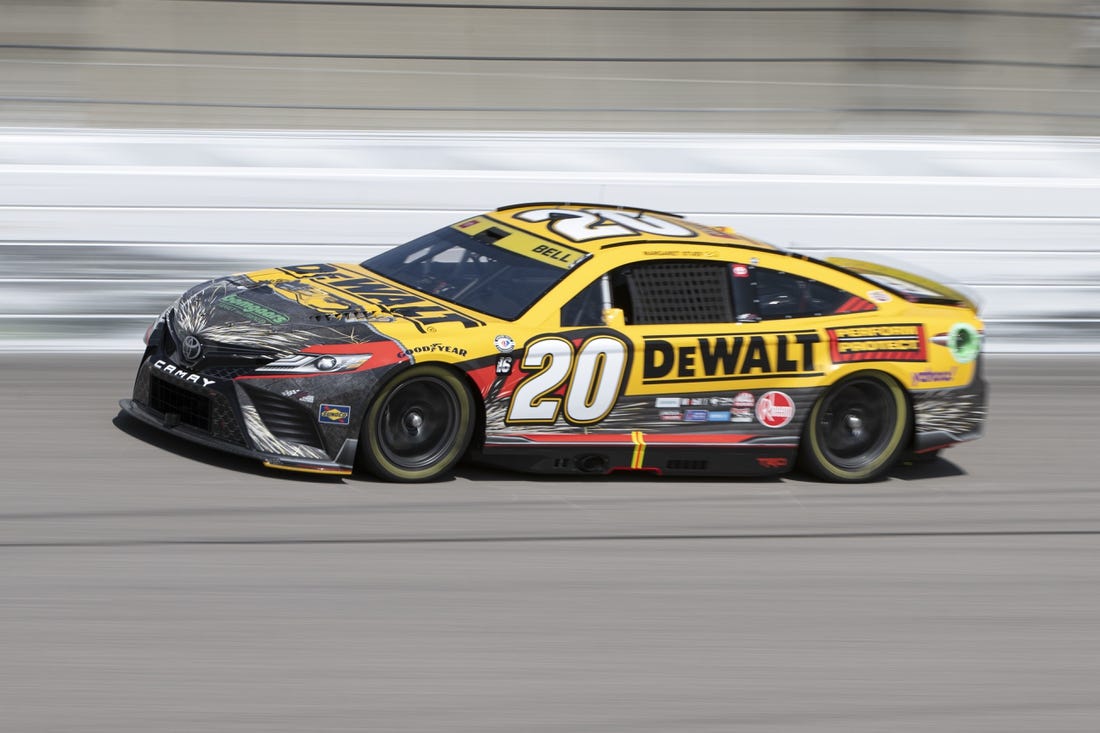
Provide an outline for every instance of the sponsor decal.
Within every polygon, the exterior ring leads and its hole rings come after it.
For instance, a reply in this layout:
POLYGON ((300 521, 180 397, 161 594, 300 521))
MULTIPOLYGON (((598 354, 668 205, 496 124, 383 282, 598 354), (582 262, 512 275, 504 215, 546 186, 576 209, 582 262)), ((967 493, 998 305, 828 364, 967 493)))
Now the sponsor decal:
POLYGON ((726 396, 707 396, 703 397, 683 398, 681 404, 687 406, 702 406, 707 407, 728 406, 732 404, 734 398, 726 396))
POLYGON ((416 354, 431 353, 450 353, 462 357, 467 356, 467 349, 440 343, 429 344, 412 347, 398 353, 402 357, 410 357, 416 354))
POLYGON ((681 404, 681 398, 677 397, 659 397, 655 399, 655 408, 679 408, 681 404))
POLYGON ((662 421, 679 421, 683 420, 683 413, 677 410, 661 410, 659 413, 659 419, 662 421))
POLYGON ((683 411, 683 420, 693 422, 703 422, 707 421, 708 411, 699 409, 693 409, 683 411))
POLYGON ((348 425, 350 421, 351 410, 350 406, 323 403, 319 405, 318 418, 318 422, 324 424, 331 424, 348 425))
POLYGON ((830 355, 834 363, 877 361, 926 361, 924 334, 923 327, 919 324, 884 324, 880 325, 836 328, 827 328, 830 347, 830 355))
POLYGON ((288 316, 270 308, 246 299, 236 294, 231 294, 215 302, 217 306, 244 316, 255 322, 276 325, 284 324, 290 320, 288 316))
POLYGON ((730 413, 724 409, 720 411, 707 411, 707 422, 730 422, 730 413))
MULTIPOLYGON (((364 299, 372 305, 378 305, 388 314, 411 321, 420 331, 426 331, 429 327, 439 323, 460 323, 467 328, 482 325, 479 321, 452 310, 413 291, 403 289, 362 273, 343 269, 330 264, 311 264, 278 269, 279 271, 296 278, 308 277, 325 288, 355 299, 364 299)), ((346 305, 339 310, 347 310, 346 305)))
POLYGON ((981 351, 981 335, 972 325, 965 323, 954 324, 947 335, 945 343, 955 361, 960 364, 966 364, 975 360, 981 351))
POLYGON ((510 353, 514 350, 516 345, 514 340, 512 337, 505 335, 497 335, 494 339, 494 347, 502 353, 510 353))
POLYGON ((734 278, 748 278, 750 275, 748 268, 744 265, 737 264, 732 266, 732 270, 734 278))
POLYGON ((215 380, 206 378, 197 373, 189 371, 163 360, 158 359, 151 365, 155 368, 165 374, 170 375, 183 381, 207 387, 215 384, 215 380))
POLYGON ((769 391, 760 397, 755 406, 755 414, 759 422, 768 428, 781 428, 790 423, 793 418, 795 410, 794 402, 786 393, 779 391, 769 391))
POLYGON ((561 243, 550 242, 544 238, 532 235, 528 232, 514 228, 488 218, 475 218, 456 226, 466 234, 483 242, 490 241, 492 245, 532 259, 541 261, 552 266, 568 270, 588 257, 588 253, 561 243))
POLYGON ((756 460, 759 466, 766 468, 785 468, 788 464, 788 459, 784 457, 758 457, 756 460))
POLYGON ((733 397, 733 403, 729 411, 731 422, 752 422, 755 404, 755 398, 750 392, 742 392, 733 397))
POLYGON ((957 372, 956 367, 949 370, 943 371, 927 370, 915 373, 911 376, 911 383, 913 387, 928 383, 943 382, 950 382, 954 380, 957 372))
POLYGON ((303 390, 289 389, 283 391, 282 395, 291 399, 295 399, 304 403, 311 404, 316 400, 314 395, 303 390))
POLYGON ((495 371, 499 375, 505 375, 511 372, 514 360, 512 356, 501 356, 497 359, 495 371))
POLYGON ((694 337, 694 343, 675 344, 663 338, 645 338, 643 359, 643 384, 721 380, 733 377, 751 377, 768 376, 798 377, 819 376, 814 370, 815 362, 814 346, 822 339, 814 332, 774 334, 770 339, 763 335, 745 336, 708 336, 694 337))
POLYGON ((543 257, 567 264, 571 264, 577 256, 576 250, 568 251, 545 245, 536 245, 531 251, 535 254, 541 255, 543 257))
POLYGON ((874 302, 883 303, 890 302, 891 296, 883 290, 872 290, 867 293, 868 298, 874 302))

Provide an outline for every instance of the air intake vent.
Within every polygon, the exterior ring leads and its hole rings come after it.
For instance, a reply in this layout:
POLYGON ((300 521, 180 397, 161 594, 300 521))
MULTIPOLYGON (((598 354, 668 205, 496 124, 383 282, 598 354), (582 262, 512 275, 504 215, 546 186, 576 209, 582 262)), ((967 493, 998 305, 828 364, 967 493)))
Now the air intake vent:
POLYGON ((205 396, 191 392, 179 386, 155 377, 151 379, 149 404, 152 409, 161 413, 178 415, 180 422, 197 428, 204 431, 210 431, 210 400, 205 396))
POLYGON ((312 410, 303 407, 295 402, 274 394, 257 389, 249 389, 248 393, 261 418, 272 434, 283 440, 319 448, 323 446, 315 424, 315 420, 312 410))

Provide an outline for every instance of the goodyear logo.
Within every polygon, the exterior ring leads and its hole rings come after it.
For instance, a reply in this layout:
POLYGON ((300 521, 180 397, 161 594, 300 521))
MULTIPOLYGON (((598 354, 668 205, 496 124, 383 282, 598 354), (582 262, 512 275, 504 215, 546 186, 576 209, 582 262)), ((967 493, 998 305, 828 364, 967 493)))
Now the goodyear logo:
POLYGON ((884 324, 879 325, 837 328, 827 328, 831 357, 834 363, 877 361, 926 361, 923 327, 919 324, 884 324))
POLYGON ((657 337, 645 339, 643 365, 643 383, 651 384, 726 380, 730 378, 797 377, 820 376, 821 372, 815 371, 815 349, 821 339, 817 332, 803 332, 746 336, 702 336, 679 339, 675 342, 657 337))
POLYGON ((318 421, 323 424, 329 424, 348 425, 350 421, 350 416, 351 406, 328 404, 323 403, 319 407, 319 413, 318 421))

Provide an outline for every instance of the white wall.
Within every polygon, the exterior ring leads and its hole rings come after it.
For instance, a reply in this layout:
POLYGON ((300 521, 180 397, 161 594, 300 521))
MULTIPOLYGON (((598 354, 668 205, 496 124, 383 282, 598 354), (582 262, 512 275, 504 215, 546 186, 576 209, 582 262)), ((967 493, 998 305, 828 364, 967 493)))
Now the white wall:
POLYGON ((768 242, 817 255, 842 250, 873 259, 879 255, 940 271, 976 289, 984 300, 990 351, 1100 351, 1100 138, 817 137, 697 134, 317 132, 203 132, 9 129, 0 135, 0 349, 136 349, 147 322, 190 284, 221 273, 303 261, 354 261, 468 214, 522 201, 574 201, 631 204, 682 213, 701 222, 725 224, 768 242))

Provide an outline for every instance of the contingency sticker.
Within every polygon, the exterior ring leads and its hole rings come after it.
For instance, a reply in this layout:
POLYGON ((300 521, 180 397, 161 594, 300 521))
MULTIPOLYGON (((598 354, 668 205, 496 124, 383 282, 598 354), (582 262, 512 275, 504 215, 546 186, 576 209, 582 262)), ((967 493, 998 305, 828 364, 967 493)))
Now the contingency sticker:
POLYGON ((322 403, 319 407, 318 418, 318 422, 324 424, 329 424, 348 425, 350 421, 350 406, 322 403))

